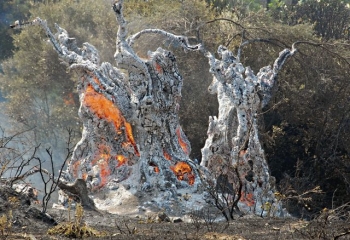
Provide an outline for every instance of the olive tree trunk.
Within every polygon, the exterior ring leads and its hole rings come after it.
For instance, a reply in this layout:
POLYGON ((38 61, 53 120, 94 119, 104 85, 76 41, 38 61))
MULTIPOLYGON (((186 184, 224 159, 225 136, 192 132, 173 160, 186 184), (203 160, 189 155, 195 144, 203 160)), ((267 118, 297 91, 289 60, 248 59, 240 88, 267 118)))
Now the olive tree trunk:
POLYGON ((230 187, 226 187, 237 199, 237 207, 246 212, 254 212, 260 215, 274 214, 282 215, 281 205, 274 195, 274 178, 270 176, 268 166, 259 140, 258 127, 258 117, 262 109, 269 101, 273 92, 278 72, 288 58, 294 54, 295 50, 284 49, 275 61, 273 67, 268 66, 261 68, 256 76, 249 67, 244 67, 240 62, 240 48, 250 42, 246 42, 241 45, 236 56, 230 51, 221 45, 218 49, 220 59, 216 59, 213 54, 207 52, 206 56, 208 57, 213 80, 208 90, 212 94, 217 94, 219 109, 218 117, 214 116, 209 117, 208 137, 202 152, 202 160, 201 165, 208 168, 212 175, 220 181, 227 180, 230 187))
POLYGON ((203 199, 202 186, 203 174, 208 178, 211 174, 225 176, 234 185, 239 185, 231 194, 237 196, 234 202, 239 202, 247 211, 259 213, 261 209, 266 210, 265 204, 275 204, 274 190, 265 157, 259 141, 257 117, 271 97, 271 90, 274 86, 277 74, 287 58, 295 52, 287 49, 281 52, 273 67, 263 67, 256 76, 249 67, 243 67, 239 60, 240 49, 236 57, 226 48, 220 46, 218 52, 221 58, 217 59, 201 45, 190 45, 186 37, 176 35, 157 29, 145 29, 131 36, 127 36, 126 23, 123 14, 123 0, 118 0, 113 6, 119 28, 117 33, 115 57, 117 68, 106 62, 100 63, 99 53, 95 47, 85 42, 82 47, 78 47, 74 38, 70 38, 66 30, 56 25, 57 32, 55 36, 48 27, 46 21, 39 18, 27 23, 16 22, 13 28, 20 28, 30 25, 39 25, 44 29, 60 59, 79 74, 78 90, 80 102, 79 115, 83 123, 82 137, 76 146, 64 176, 66 181, 73 182, 79 178, 86 181, 89 192, 96 192, 102 189, 118 189, 121 183, 142 192, 150 192, 154 195, 168 196, 177 199, 179 189, 187 189, 202 195, 199 199, 203 199), (203 157, 201 167, 188 158, 191 150, 190 144, 180 125, 178 116, 183 80, 178 70, 175 56, 169 51, 159 48, 153 52, 148 52, 148 59, 142 59, 133 51, 133 44, 142 34, 159 34, 177 43, 185 50, 202 52, 209 58, 210 70, 214 77, 209 91, 218 95, 219 105, 219 117, 210 117, 207 142, 202 150, 203 157))
POLYGON ((112 189, 121 182, 129 179, 142 190, 161 189, 176 193, 176 188, 189 187, 196 188, 201 181, 198 175, 197 165, 188 158, 191 150, 190 144, 179 123, 178 113, 183 79, 178 70, 175 56, 169 51, 159 48, 153 52, 148 52, 148 59, 142 59, 134 51, 132 47, 134 42, 143 34, 159 34, 180 44, 184 49, 193 51, 200 50, 200 45, 191 46, 186 37, 174 35, 158 29, 146 29, 128 37, 126 29, 126 22, 123 16, 123 1, 117 1, 113 6, 119 28, 117 33, 115 59, 118 67, 114 67, 109 63, 105 62, 101 63, 97 49, 89 43, 84 43, 82 48, 77 47, 75 38, 70 38, 66 30, 56 25, 57 32, 55 36, 48 27, 46 21, 38 18, 31 22, 23 23, 16 22, 13 28, 20 28, 30 25, 39 25, 44 29, 59 57, 67 64, 69 68, 77 71, 79 75, 78 92, 81 105, 79 111, 79 116, 83 123, 82 139, 77 144, 65 175, 66 180, 73 181, 80 178, 86 181, 90 190, 95 191, 107 187, 112 189))

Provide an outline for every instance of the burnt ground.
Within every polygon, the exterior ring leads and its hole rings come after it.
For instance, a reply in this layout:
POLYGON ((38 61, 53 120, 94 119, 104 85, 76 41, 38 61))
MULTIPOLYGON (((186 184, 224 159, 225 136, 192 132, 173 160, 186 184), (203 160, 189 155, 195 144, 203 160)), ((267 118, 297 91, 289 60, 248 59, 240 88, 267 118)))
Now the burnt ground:
MULTIPOLYGON (((168 218, 166 215, 158 213, 152 213, 129 216, 93 211, 84 211, 82 223, 104 234, 100 239, 186 239, 219 239, 223 240, 242 239, 350 239, 350 223, 336 218, 319 219, 309 222, 298 219, 292 218, 279 219, 275 218, 264 218, 248 216, 238 218, 228 223, 224 221, 218 223, 214 223, 215 217, 207 215, 202 211, 202 215, 195 213, 191 217, 185 218, 168 218)), ((33 204, 28 196, 20 194, 9 188, 5 187, 0 187, 0 239, 71 239, 60 235, 50 235, 46 232, 55 225, 69 222, 69 217, 74 222, 74 210, 68 211, 69 210, 48 209, 49 216, 40 212, 40 205, 33 204), (4 219, 5 214, 7 219, 4 219)), ((98 239, 95 235, 83 239, 98 239)))

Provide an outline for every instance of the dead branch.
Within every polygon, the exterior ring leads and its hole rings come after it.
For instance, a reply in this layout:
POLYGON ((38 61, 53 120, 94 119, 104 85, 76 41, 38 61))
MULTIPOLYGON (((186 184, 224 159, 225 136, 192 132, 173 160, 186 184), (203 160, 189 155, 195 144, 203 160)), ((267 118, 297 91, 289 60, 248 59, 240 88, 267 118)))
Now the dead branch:
POLYGON ((60 181, 57 182, 57 186, 62 190, 69 196, 73 197, 75 201, 79 201, 84 208, 92 210, 97 210, 95 205, 93 201, 88 195, 88 191, 85 180, 81 179, 76 179, 74 183, 72 184, 67 184, 60 181))

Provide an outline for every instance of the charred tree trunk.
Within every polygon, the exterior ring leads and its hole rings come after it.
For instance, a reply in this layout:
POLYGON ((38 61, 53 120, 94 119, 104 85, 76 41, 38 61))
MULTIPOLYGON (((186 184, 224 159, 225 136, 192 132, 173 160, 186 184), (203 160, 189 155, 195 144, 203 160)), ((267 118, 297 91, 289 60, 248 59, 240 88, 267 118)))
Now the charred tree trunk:
POLYGON ((249 67, 244 67, 240 62, 240 49, 235 57, 231 51, 220 45, 218 52, 221 58, 220 60, 216 59, 210 52, 206 54, 209 60, 210 70, 213 76, 213 80, 209 88, 209 92, 213 94, 217 94, 219 105, 219 115, 209 118, 208 138, 202 151, 202 160, 201 165, 207 167, 213 175, 217 177, 223 175, 227 176, 230 182, 234 187, 233 191, 237 191, 232 195, 239 196, 236 200, 240 208, 247 212, 253 212, 265 215, 272 212, 276 214, 281 214, 280 204, 276 202, 274 195, 274 189, 273 178, 270 177, 269 170, 259 139, 258 132, 258 116, 262 109, 269 101, 274 88, 278 72, 288 58, 294 54, 295 50, 284 49, 276 60, 272 68, 269 66, 261 68, 256 76, 249 67), (238 177, 241 181, 236 181, 238 177))
MULTIPOLYGON (((159 195, 177 199, 179 189, 186 187, 193 192, 201 192, 200 167, 208 178, 206 167, 214 174, 218 173, 226 175, 228 180, 238 185, 234 190, 234 206, 240 201, 249 211, 259 213, 266 203, 274 204, 273 186, 271 186, 268 168, 258 137, 257 117, 262 107, 269 101, 278 71, 286 60, 295 51, 283 50, 272 68, 265 67, 255 76, 249 67, 243 67, 239 60, 240 49, 236 57, 224 47, 219 47, 220 61, 200 45, 190 45, 186 37, 176 35, 157 29, 145 29, 127 38, 126 22, 123 16, 123 0, 118 0, 113 6, 119 28, 117 33, 115 58, 118 69, 109 63, 100 63, 98 51, 90 43, 84 43, 82 48, 77 47, 75 39, 69 37, 67 31, 56 25, 57 33, 53 35, 45 21, 38 18, 31 22, 25 23, 16 22, 13 28, 19 28, 31 25, 39 25, 44 29, 58 55, 71 69, 75 69, 79 75, 78 91, 81 105, 78 113, 83 123, 82 138, 75 147, 72 158, 64 175, 69 182, 79 179, 85 180, 91 193, 103 189, 116 189, 122 183, 144 193, 151 190, 154 196, 159 195), (210 71, 214 78, 209 90, 218 95, 219 105, 219 117, 210 117, 207 142, 202 151, 203 155, 202 168, 189 159, 190 145, 179 123, 178 113, 183 80, 178 70, 175 57, 170 51, 159 48, 154 52, 149 52, 147 60, 140 58, 132 48, 134 42, 143 34, 159 34, 176 42, 185 50, 204 52, 209 59, 210 71)), ((195 202, 198 206, 198 199, 204 199, 202 194, 195 202)))
POLYGON ((143 34, 159 34, 179 43, 186 50, 201 50, 201 45, 190 46, 186 37, 174 35, 158 29, 146 29, 127 38, 126 22, 123 16, 123 1, 117 1, 113 6, 119 28, 117 33, 115 58, 118 68, 114 67, 109 63, 100 63, 99 54, 95 47, 88 43, 84 43, 82 48, 77 47, 75 39, 69 37, 67 31, 55 24, 57 32, 54 36, 48 27, 46 21, 38 18, 31 22, 21 24, 17 22, 11 27, 19 28, 31 25, 39 25, 44 29, 58 55, 71 69, 75 69, 79 75, 78 91, 81 104, 79 111, 79 115, 83 123, 83 130, 82 137, 75 148, 65 176, 71 183, 76 179, 84 179, 92 192, 106 187, 111 188, 121 182, 130 182, 141 190, 161 189, 175 193, 178 188, 192 186, 195 190, 200 182, 196 164, 188 158, 191 150, 190 144, 179 123, 178 113, 183 79, 178 70, 175 56, 170 52, 159 48, 154 52, 149 52, 147 60, 141 58, 133 51, 132 44, 143 34), (122 73, 120 69, 126 70, 127 74, 122 73))

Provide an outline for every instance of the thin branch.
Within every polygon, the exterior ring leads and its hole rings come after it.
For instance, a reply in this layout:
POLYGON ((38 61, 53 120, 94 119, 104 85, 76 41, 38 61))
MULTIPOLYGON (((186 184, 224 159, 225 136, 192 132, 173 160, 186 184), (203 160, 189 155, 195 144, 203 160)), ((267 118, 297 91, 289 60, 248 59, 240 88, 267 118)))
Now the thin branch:
POLYGON ((198 29, 202 27, 207 24, 213 23, 217 21, 227 21, 234 24, 235 25, 241 28, 241 29, 245 29, 245 27, 239 23, 235 21, 231 20, 233 19, 223 18, 215 18, 217 19, 210 20, 197 27, 197 29, 198 29))
MULTIPOLYGON (((4 136, 1 138, 0 139, 0 144, 1 142, 0 148, 3 148, 16 137, 22 134, 30 131, 34 129, 36 127, 32 127, 32 128, 27 129, 20 132, 15 133, 15 134, 8 137, 4 136)), ((4 135, 4 130, 3 133, 4 135)))
MULTIPOLYGON (((11 28, 16 29, 21 29, 30 26, 41 26, 45 31, 56 51, 59 55, 61 57, 65 56, 64 55, 64 53, 60 45, 56 40, 50 29, 47 25, 47 24, 46 20, 43 20, 38 17, 37 18, 30 22, 27 22, 21 23, 17 20, 14 25, 10 25, 11 28)), ((55 26, 58 27, 57 23, 55 26)))
POLYGON ((135 40, 139 39, 143 34, 158 34, 164 36, 169 39, 180 44, 183 49, 187 50, 195 51, 203 49, 202 48, 202 44, 192 45, 189 43, 188 38, 184 36, 178 35, 173 34, 160 29, 145 29, 131 36, 126 40, 129 45, 131 46, 133 45, 135 40))
POLYGON ((304 44, 319 47, 328 52, 336 56, 344 61, 350 66, 350 63, 347 59, 343 57, 339 54, 330 50, 323 45, 334 46, 334 44, 320 43, 316 43, 308 41, 298 41, 294 43, 293 42, 292 48, 296 48, 297 45, 304 44))
MULTIPOLYGON (((288 45, 279 40, 274 38, 266 39, 261 38, 257 38, 255 39, 251 39, 244 42, 240 45, 238 49, 237 54, 238 61, 240 61, 241 51, 242 53, 242 48, 247 45, 254 42, 260 42, 267 43, 280 47, 284 47, 284 48, 288 46, 288 45), (283 46, 280 45, 275 42, 281 43, 283 46)), ((293 50, 293 47, 292 48, 293 50)))

